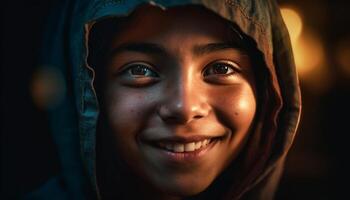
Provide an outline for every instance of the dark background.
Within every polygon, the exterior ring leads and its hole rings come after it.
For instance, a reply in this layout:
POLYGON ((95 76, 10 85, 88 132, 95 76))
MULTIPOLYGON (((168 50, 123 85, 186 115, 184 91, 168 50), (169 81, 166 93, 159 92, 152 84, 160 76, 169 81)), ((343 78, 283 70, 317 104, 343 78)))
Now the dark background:
MULTIPOLYGON (((350 144, 347 140, 349 134, 350 112, 350 74, 342 70, 336 51, 346 41, 350 44, 350 1, 342 0, 278 0, 281 6, 294 8, 302 15, 304 26, 315 33, 322 42, 324 53, 322 66, 326 68, 325 79, 319 77, 310 84, 310 77, 320 76, 316 72, 300 78, 303 98, 303 112, 297 137, 286 162, 286 169, 277 194, 277 199, 285 200, 306 199, 342 199, 347 196, 347 178, 349 174, 349 167, 346 163, 350 144), (318 89, 317 85, 327 85, 322 89, 318 89)), ((12 1, 1 2, 1 97, 1 199, 15 198, 38 187, 59 171, 57 156, 48 126, 48 121, 46 112, 35 105, 29 88, 36 68, 36 63, 44 24, 50 8, 56 0, 20 0, 12 1)), ((350 54, 345 56, 347 67, 350 63, 350 54)), ((313 52, 309 52, 308 56, 313 56, 313 52)))

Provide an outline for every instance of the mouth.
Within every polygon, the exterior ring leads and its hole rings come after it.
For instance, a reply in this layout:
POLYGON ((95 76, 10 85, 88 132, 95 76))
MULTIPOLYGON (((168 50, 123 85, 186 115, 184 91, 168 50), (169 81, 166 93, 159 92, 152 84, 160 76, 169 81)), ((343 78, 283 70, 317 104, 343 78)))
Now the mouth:
POLYGON ((156 142, 152 143, 153 146, 159 148, 163 150, 168 151, 175 153, 188 153, 192 152, 199 151, 207 147, 208 145, 213 143, 220 139, 218 138, 207 138, 209 139, 204 139, 202 140, 184 143, 176 142, 156 142))
POLYGON ((197 160, 207 154, 217 143, 225 138, 225 136, 212 137, 202 136, 196 136, 192 137, 186 137, 188 138, 176 137, 166 138, 158 140, 145 142, 145 144, 155 150, 159 153, 166 159, 172 161, 178 162, 189 161, 193 161, 197 160))

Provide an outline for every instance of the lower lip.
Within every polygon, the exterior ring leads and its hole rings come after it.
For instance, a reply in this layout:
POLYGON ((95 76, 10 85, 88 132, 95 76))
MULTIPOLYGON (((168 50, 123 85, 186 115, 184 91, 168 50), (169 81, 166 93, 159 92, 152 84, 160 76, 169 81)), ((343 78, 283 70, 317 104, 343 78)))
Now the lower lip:
POLYGON ((215 145, 218 141, 216 140, 214 141, 213 141, 203 148, 195 150, 196 151, 186 152, 174 152, 170 151, 160 148, 152 146, 150 147, 158 151, 162 157, 167 160, 171 162, 176 162, 180 163, 187 162, 185 163, 198 161, 201 159, 210 152, 210 151, 215 145))

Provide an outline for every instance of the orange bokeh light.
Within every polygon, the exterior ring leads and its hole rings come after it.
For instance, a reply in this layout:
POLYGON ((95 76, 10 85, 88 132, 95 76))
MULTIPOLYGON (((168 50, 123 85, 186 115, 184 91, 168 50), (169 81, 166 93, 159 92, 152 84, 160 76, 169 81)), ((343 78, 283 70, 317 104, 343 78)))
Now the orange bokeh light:
POLYGON ((319 36, 308 27, 304 27, 303 20, 301 16, 297 11, 290 8, 281 8, 281 13, 290 35, 295 62, 297 71, 299 76, 302 81, 314 91, 322 92, 330 86, 331 82, 331 78, 328 72, 328 68, 326 68, 325 53, 323 45, 319 36))
POLYGON ((65 92, 65 85, 64 81, 63 76, 59 71, 53 68, 48 67, 46 68, 41 68, 36 71, 33 75, 32 82, 30 88, 33 100, 37 107, 43 109, 50 109, 54 107, 60 103, 63 99, 65 92))
POLYGON ((286 25, 291 38, 292 42, 296 41, 300 35, 301 34, 303 25, 301 16, 295 10, 288 8, 282 8, 281 11, 282 16, 286 25))

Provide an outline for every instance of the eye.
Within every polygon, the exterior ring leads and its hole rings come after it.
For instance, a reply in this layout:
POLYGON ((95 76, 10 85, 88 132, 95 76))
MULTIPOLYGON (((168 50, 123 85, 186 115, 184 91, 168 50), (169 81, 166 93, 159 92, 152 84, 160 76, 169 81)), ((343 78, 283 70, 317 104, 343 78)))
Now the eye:
POLYGON ((227 76, 232 75, 239 72, 239 68, 237 64, 231 61, 222 61, 218 62, 214 62, 208 65, 205 70, 204 72, 204 76, 209 76, 216 75, 227 76))
POLYGON ((133 62, 123 66, 116 74, 117 81, 118 79, 122 85, 133 87, 139 87, 148 86, 158 82, 161 80, 158 72, 156 72, 156 71, 152 65, 145 62, 133 62))
POLYGON ((128 64, 123 71, 124 72, 131 76, 135 78, 153 77, 159 77, 159 76, 152 68, 149 64, 143 63, 131 63, 133 64, 128 64))

